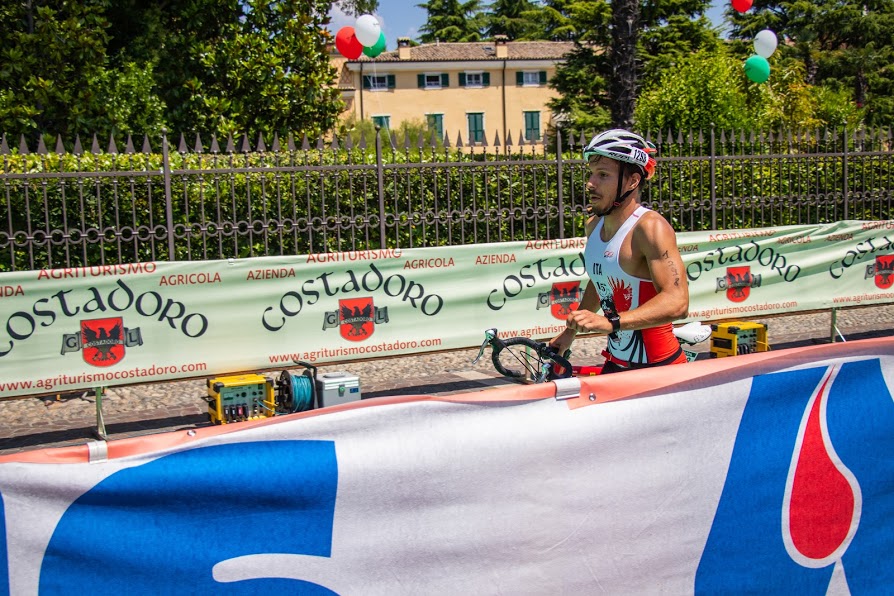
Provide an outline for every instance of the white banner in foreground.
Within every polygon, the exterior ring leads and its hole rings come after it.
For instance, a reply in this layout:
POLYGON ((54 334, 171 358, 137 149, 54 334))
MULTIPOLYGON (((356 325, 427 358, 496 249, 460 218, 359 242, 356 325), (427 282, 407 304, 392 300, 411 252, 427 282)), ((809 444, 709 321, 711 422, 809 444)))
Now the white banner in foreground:
POLYGON ((422 397, 376 399, 262 422, 109 443, 109 458, 86 463, 87 447, 6 456, 0 465, 3 524, 0 570, 11 594, 492 594, 881 593, 894 584, 894 534, 889 530, 894 498, 894 338, 750 355, 585 379, 580 395, 564 402, 548 397, 553 385, 514 386, 439 400, 422 397))

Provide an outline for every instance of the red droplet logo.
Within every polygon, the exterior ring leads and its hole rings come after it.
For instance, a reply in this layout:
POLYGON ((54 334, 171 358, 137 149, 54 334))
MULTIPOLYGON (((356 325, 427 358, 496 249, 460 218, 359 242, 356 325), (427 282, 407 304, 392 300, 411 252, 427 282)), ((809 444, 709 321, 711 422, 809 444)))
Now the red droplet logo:
POLYGON ((817 568, 826 566, 840 559, 852 540, 858 526, 862 502, 860 488, 853 474, 839 459, 829 437, 826 421, 826 407, 829 393, 838 369, 832 366, 826 374, 806 407, 799 431, 788 476, 783 507, 782 533, 787 552, 794 561, 806 567, 817 568))

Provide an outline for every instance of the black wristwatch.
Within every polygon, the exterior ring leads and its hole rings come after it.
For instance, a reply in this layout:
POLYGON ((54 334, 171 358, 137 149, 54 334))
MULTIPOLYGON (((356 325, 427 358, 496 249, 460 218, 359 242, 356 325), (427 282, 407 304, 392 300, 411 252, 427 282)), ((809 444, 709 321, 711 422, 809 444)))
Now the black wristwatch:
POLYGON ((605 317, 611 322, 612 326, 612 332, 608 335, 612 339, 617 340, 618 338, 617 334, 621 329, 620 318, 618 314, 613 312, 605 313, 605 317))

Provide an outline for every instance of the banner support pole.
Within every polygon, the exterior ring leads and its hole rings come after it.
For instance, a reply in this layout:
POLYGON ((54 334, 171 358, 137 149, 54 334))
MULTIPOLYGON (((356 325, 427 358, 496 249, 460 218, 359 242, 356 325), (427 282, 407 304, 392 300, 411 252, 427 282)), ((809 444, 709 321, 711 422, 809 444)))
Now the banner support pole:
POLYGON ((839 330, 837 326, 837 308, 833 307, 831 310, 831 316, 830 343, 836 343, 837 337, 841 338, 842 342, 846 342, 846 340, 839 330))
POLYGON ((102 386, 94 388, 95 395, 96 417, 96 435, 102 440, 107 440, 108 438, 105 426, 102 408, 103 388, 102 386))

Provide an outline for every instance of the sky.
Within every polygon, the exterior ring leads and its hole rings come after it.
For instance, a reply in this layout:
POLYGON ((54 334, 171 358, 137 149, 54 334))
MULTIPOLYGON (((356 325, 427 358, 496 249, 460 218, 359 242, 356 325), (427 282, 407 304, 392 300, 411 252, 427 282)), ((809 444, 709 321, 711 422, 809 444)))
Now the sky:
MULTIPOLYGON (((408 37, 416 40, 419 35, 419 28, 425 24, 427 14, 424 8, 418 8, 416 0, 379 0, 379 8, 375 13, 386 36, 387 50, 392 51, 397 48, 397 37, 408 37)), ((344 26, 353 26, 357 18, 342 13, 336 6, 332 8, 329 30, 335 33, 344 26)), ((723 26, 723 13, 728 0, 713 0, 712 5, 708 12, 708 16, 716 26, 723 26)))

